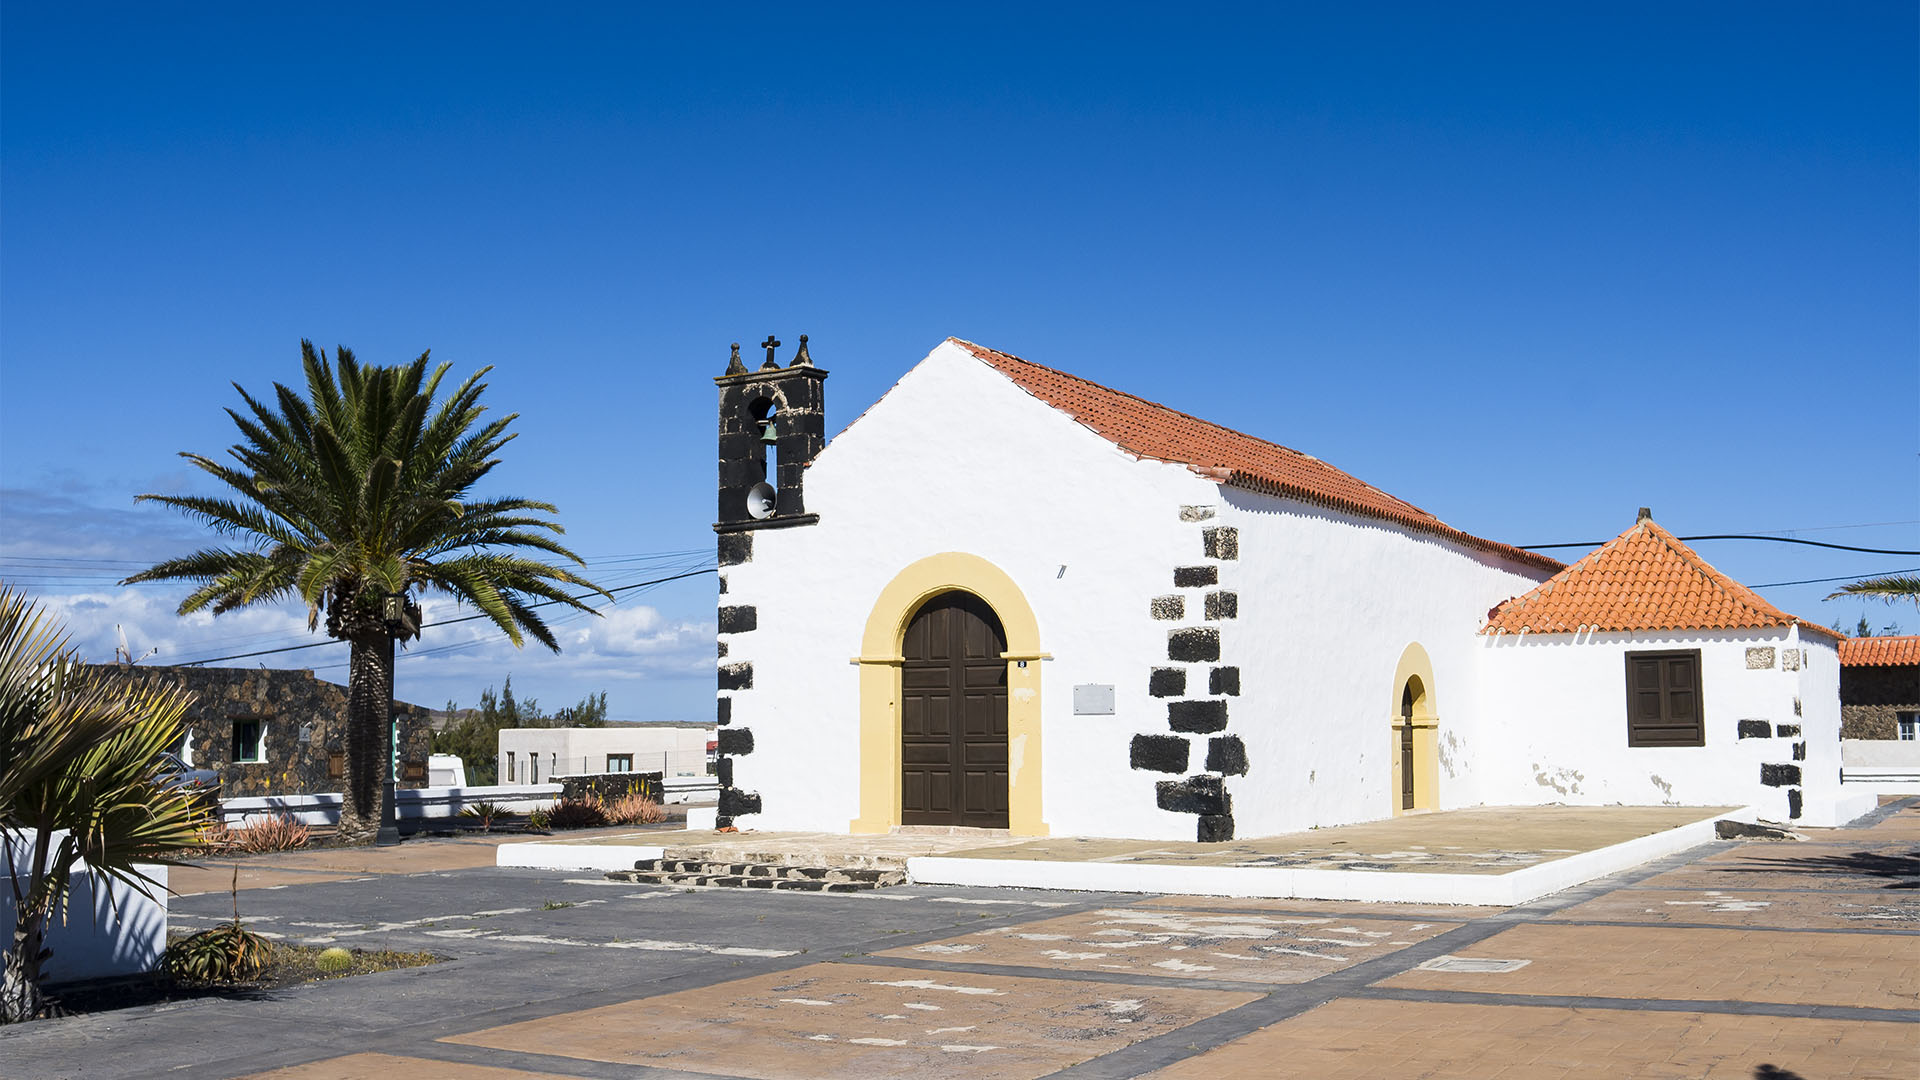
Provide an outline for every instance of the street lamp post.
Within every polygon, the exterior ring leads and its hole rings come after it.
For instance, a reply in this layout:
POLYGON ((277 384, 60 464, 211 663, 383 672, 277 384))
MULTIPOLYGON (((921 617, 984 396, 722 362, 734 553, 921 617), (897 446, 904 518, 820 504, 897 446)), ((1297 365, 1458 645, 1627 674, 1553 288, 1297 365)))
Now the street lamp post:
POLYGON ((397 758, 394 702, 396 640, 418 638, 420 630, 420 609, 403 590, 384 594, 382 613, 387 633, 385 641, 385 667, 388 677, 388 696, 384 727, 385 763, 385 780, 383 786, 379 827, 375 841, 376 845, 391 845, 400 843, 395 799, 397 758))

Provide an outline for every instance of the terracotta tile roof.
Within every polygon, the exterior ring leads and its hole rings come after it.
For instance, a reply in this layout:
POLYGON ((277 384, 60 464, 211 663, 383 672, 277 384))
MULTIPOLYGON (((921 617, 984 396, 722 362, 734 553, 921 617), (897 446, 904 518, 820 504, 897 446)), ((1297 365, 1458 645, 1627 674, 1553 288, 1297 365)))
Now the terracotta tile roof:
POLYGON ((1886 637, 1849 638, 1841 642, 1838 649, 1840 664, 1844 667, 1913 666, 1920 665, 1920 636, 1884 636, 1886 637))
POLYGON ((956 338, 948 338, 1030 393, 1136 457, 1183 464, 1214 481, 1390 522, 1441 537, 1543 569, 1556 570, 1565 565, 1551 557, 1470 535, 1426 512, 1311 456, 1189 415, 1097 383, 956 338))
POLYGON ((1649 518, 1643 520, 1526 594, 1494 608, 1480 633, 1548 633, 1707 630, 1769 628, 1793 625, 1828 638, 1841 638, 1835 631, 1782 612, 1753 591, 1711 566, 1697 553, 1649 518))

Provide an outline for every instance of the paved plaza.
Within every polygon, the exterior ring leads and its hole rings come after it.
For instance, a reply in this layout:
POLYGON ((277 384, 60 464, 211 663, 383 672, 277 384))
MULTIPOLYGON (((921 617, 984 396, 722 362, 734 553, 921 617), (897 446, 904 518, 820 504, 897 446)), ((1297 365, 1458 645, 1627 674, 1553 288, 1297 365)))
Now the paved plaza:
MULTIPOLYGON (((1843 830, 1807 830, 1808 841, 1717 841, 1511 909, 907 886, 856 895, 646 887, 581 873, 496 868, 491 838, 410 842, 395 850, 274 855, 242 863, 240 909, 254 927, 293 941, 432 951, 450 959, 438 965, 299 987, 75 1017, 0 1030, 0 1073, 8 1077, 261 1077, 296 1080, 407 1076, 411 1080, 525 1080, 532 1077, 1352 1077, 1558 1078, 1563 1077, 1912 1078, 1920 1061, 1920 806, 1909 798, 1843 830)), ((177 874, 176 925, 195 929, 228 915, 230 866, 177 874)))

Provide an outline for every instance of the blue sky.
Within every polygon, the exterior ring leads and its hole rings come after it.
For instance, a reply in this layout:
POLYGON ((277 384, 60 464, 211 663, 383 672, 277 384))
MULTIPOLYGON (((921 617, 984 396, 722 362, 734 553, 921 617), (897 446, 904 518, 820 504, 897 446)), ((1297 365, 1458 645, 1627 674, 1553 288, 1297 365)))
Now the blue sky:
MULTIPOLYGON (((160 663, 309 641, 297 611, 176 620, 177 591, 110 587, 124 570, 201 545, 204 535, 131 496, 195 486, 175 453, 230 445, 231 381, 255 390, 296 378, 300 338, 396 363, 429 348, 461 373, 492 364, 490 401, 522 416, 494 490, 552 500, 598 578, 617 586, 696 564, 711 548, 714 387, 730 342, 809 333, 837 431, 945 335, 983 342, 1313 453, 1474 533, 1520 544, 1607 539, 1647 504, 1677 534, 1766 531, 1874 548, 1920 549, 1920 158, 1913 4, 1022 6, 690 6, 330 5, 325 12, 211 4, 6 6, 0 29, 0 575, 33 586, 69 617, 83 649, 110 656, 116 622, 160 663)), ((628 597, 604 624, 572 623, 560 658, 447 634, 399 671, 403 698, 470 702, 503 672, 548 705, 607 689, 616 717, 680 719, 710 715, 713 584, 701 577, 628 597)), ((1920 559, 1715 541, 1702 554, 1750 584, 1905 570, 1920 559)), ((1868 615, 1920 631, 1914 611, 1823 600, 1830 583, 1765 589, 1780 606, 1824 623, 1868 615)), ((289 654, 344 680, 343 646, 289 654)))

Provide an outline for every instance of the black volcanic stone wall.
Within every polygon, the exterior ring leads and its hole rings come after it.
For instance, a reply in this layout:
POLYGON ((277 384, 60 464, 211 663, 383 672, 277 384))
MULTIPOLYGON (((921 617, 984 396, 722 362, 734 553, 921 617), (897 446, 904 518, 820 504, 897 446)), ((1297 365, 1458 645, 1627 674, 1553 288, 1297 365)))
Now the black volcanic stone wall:
MULTIPOLYGON (((343 782, 330 774, 331 757, 345 754, 347 687, 319 680, 311 670, 289 669, 87 665, 89 671, 122 671, 139 684, 174 686, 196 695, 184 718, 191 735, 191 757, 195 767, 213 769, 220 777, 220 798, 340 792, 343 782), (265 761, 255 763, 231 761, 233 721, 252 718, 265 723, 265 761)), ((394 780, 400 788, 424 787, 432 732, 432 710, 396 700, 394 707, 400 718, 398 745, 401 772, 394 780)))

